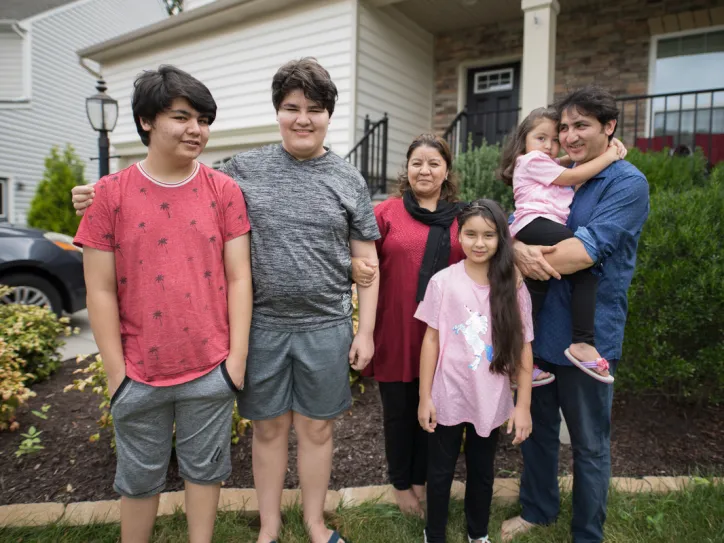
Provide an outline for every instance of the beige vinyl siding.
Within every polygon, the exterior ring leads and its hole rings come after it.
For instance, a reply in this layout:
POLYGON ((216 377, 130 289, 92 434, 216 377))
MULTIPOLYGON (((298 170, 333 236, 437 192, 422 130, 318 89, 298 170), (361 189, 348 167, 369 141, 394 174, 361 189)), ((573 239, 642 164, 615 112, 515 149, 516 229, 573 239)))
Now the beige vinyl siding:
POLYGON ((405 153, 412 139, 421 133, 430 131, 432 126, 433 90, 433 36, 409 20, 393 7, 373 8, 361 3, 359 9, 357 82, 357 135, 362 136, 364 114, 369 114, 372 121, 378 120, 386 111, 389 115, 388 178, 394 178, 404 163, 405 153))
POLYGON ((197 77, 209 87, 217 103, 217 118, 211 128, 210 148, 214 148, 214 137, 232 132, 254 131, 260 127, 269 127, 277 124, 271 100, 271 80, 278 68, 287 61, 305 56, 313 56, 329 71, 339 91, 339 97, 328 133, 327 144, 336 152, 343 155, 350 146, 351 98, 350 90, 353 0, 313 2, 264 15, 218 32, 187 36, 183 42, 171 42, 145 54, 109 61, 103 68, 112 95, 119 100, 119 122, 111 138, 120 154, 136 152, 138 137, 131 113, 130 96, 134 77, 144 69, 153 69, 162 63, 173 64, 197 77))

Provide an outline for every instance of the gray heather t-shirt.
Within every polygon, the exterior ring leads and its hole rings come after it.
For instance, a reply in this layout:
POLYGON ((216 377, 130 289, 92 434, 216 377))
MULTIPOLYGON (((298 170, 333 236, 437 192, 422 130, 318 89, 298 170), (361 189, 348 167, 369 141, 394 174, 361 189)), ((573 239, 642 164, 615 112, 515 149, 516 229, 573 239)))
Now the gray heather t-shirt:
POLYGON ((280 143, 238 154, 223 166, 222 171, 236 180, 244 194, 251 226, 251 256, 254 291, 253 326, 293 331, 317 329, 334 324, 351 316, 351 257, 349 240, 374 240, 380 237, 367 186, 361 175, 351 164, 332 152, 310 160, 299 161, 284 150, 280 143))

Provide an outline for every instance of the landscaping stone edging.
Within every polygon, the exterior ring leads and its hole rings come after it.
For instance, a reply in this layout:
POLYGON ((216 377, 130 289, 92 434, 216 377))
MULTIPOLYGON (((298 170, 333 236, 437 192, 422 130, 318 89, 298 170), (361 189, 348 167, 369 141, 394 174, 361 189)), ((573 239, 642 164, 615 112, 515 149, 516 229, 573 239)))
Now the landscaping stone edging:
MULTIPOLYGON (((95 523, 116 523, 120 521, 120 499, 92 502, 78 502, 65 504, 54 502, 0 506, 0 527, 38 526, 60 522, 70 525, 83 525, 95 523)), ((325 504, 325 511, 332 512, 341 504, 352 506, 368 501, 378 501, 384 503, 394 503, 393 488, 389 485, 381 485, 328 491, 325 504)), ((611 487, 619 491, 628 493, 649 492, 663 493, 682 490, 693 484, 693 478, 686 476, 673 477, 611 478, 611 487)), ((255 491, 251 489, 222 488, 219 504, 219 511, 241 511, 251 514, 258 513, 258 504, 255 491)), ((497 478, 494 484, 494 500, 507 503, 516 502, 519 492, 519 479, 497 478)), ((161 493, 158 516, 171 515, 178 509, 184 510, 184 491, 161 493)), ((284 489, 282 499, 282 507, 292 506, 302 500, 299 489, 284 489)), ((453 481, 452 496, 459 499, 464 498, 465 486, 463 482, 453 481)), ((558 477, 561 490, 568 491, 572 490, 572 476, 558 477)), ((714 478, 715 483, 722 483, 722 478, 714 478)))

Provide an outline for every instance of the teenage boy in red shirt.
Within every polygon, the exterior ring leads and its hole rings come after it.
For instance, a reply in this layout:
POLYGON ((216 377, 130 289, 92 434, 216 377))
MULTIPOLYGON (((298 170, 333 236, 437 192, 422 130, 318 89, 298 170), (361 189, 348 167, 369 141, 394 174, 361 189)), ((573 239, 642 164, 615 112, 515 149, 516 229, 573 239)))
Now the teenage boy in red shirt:
POLYGON ((83 247, 88 312, 107 375, 116 440, 117 466, 114 488, 121 496, 121 532, 123 541, 149 541, 171 454, 174 423, 179 473, 184 479, 190 542, 211 542, 221 482, 231 474, 230 445, 232 413, 236 392, 243 387, 252 309, 249 226, 243 193, 232 179, 196 161, 206 145, 217 107, 207 87, 188 74, 171 66, 161 66, 158 71, 146 71, 136 79, 132 102, 133 114, 141 140, 149 149, 145 160, 99 180, 95 200, 79 227, 74 243, 83 247))

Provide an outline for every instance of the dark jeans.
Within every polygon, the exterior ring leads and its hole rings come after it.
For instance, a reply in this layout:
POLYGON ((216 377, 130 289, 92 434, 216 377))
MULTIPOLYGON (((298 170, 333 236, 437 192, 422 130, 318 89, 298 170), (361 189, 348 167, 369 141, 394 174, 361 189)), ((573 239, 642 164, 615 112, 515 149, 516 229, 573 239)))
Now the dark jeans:
POLYGON ((413 485, 424 486, 426 481, 427 457, 428 441, 426 432, 420 427, 417 416, 419 401, 419 379, 412 382, 380 382, 379 387, 382 403, 386 458, 390 482, 397 490, 408 490, 413 485))
MULTIPOLYGON (((531 407, 533 433, 521 446, 524 462, 524 468, 521 480, 520 497, 523 519, 536 524, 548 524, 555 521, 559 512, 558 458, 559 450, 560 409, 563 413, 570 433, 574 465, 572 534, 574 543, 599 543, 603 541, 603 527, 606 517, 606 509, 611 467, 610 450, 611 411, 614 386, 592 379, 576 367, 555 365, 536 358, 536 364, 544 371, 553 373, 557 377, 553 383, 533 389, 531 407)), ((614 374, 619 361, 611 361, 609 371, 614 374)))
MULTIPOLYGON (((572 343, 585 343, 595 346, 595 338, 594 331, 596 296, 598 283, 598 277, 592 273, 590 269, 585 269, 564 277, 572 284, 571 305, 572 327, 572 343)), ((536 218, 526 226, 516 235, 516 239, 528 245, 554 245, 561 241, 574 237, 573 232, 563 225, 544 218, 536 218)), ((540 281, 527 279, 526 284, 530 293, 534 319, 542 307, 548 290, 548 281, 540 281)))
POLYGON ((465 448, 467 475, 465 498, 465 511, 469 536, 474 539, 482 538, 488 535, 488 525, 493 492, 495 455, 498 437, 498 429, 493 430, 489 437, 483 438, 476 434, 473 425, 468 422, 454 426, 436 425, 435 432, 429 435, 429 452, 427 495, 427 522, 425 531, 428 543, 444 543, 447 523, 449 502, 455 467, 462 443, 463 433, 465 429, 465 448))

